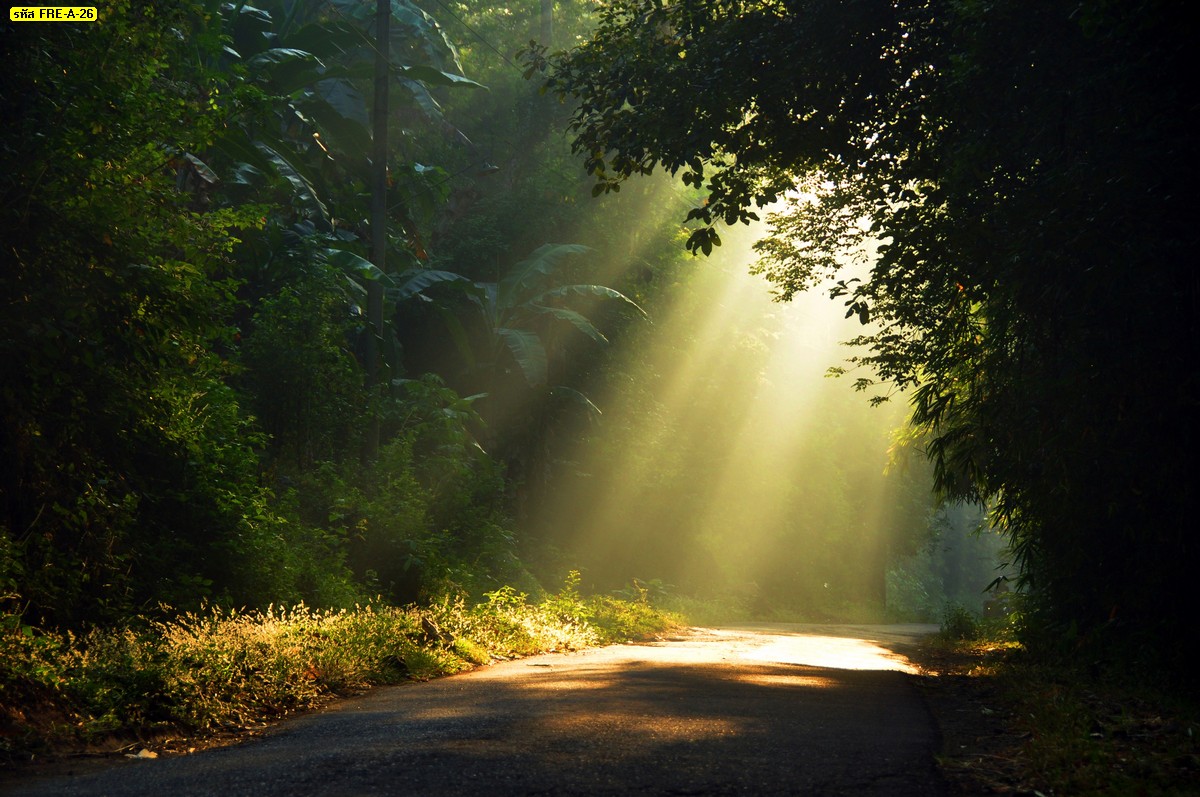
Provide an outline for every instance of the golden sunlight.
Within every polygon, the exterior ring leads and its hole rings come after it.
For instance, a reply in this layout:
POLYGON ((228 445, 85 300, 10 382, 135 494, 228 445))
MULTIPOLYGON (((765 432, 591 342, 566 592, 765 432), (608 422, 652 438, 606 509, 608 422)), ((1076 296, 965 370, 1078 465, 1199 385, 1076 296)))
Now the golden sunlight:
POLYGON ((764 662, 802 665, 834 669, 857 670, 897 670, 916 675, 920 671, 903 657, 871 641, 855 638, 810 635, 801 637, 775 637, 772 642, 745 655, 747 659, 764 662))
POLYGON ((652 312, 652 331, 620 342, 616 368, 623 376, 611 395, 595 397, 606 416, 575 459, 578 477, 550 499, 543 519, 575 561, 582 562, 588 587, 618 589, 632 574, 643 581, 656 579, 685 593, 736 594, 757 614, 790 611, 801 617, 878 617, 882 609, 891 498, 884 473, 891 434, 905 419, 903 401, 871 409, 864 394, 855 394, 850 379, 829 379, 825 374, 851 354, 839 341, 860 333, 856 324, 844 318, 844 308, 819 289, 784 305, 773 301, 767 281, 748 273, 758 229, 723 231, 726 245, 684 269, 652 312))

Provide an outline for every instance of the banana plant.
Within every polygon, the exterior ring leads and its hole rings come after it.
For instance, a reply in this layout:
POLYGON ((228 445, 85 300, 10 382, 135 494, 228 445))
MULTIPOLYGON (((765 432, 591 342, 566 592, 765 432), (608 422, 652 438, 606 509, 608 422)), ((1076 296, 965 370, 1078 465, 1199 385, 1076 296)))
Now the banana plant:
MULTIPOLYGON (((450 366, 442 373, 458 392, 477 396, 474 406, 483 422, 475 437, 494 458, 504 462, 516 488, 514 508, 519 517, 539 492, 548 489, 552 473, 561 461, 561 443, 578 433, 580 427, 571 420, 595 421, 602 413, 595 403, 565 377, 572 355, 579 351, 569 338, 604 346, 609 340, 597 322, 587 315, 597 302, 614 303, 646 319, 644 309, 612 287, 568 280, 566 267, 572 258, 591 252, 588 247, 574 244, 545 244, 514 266, 494 283, 450 278, 451 272, 429 272, 411 277, 404 288, 390 291, 400 314, 416 315, 412 302, 435 312, 462 368, 450 366), (551 368, 555 360, 564 367, 551 368)), ((430 342, 430 329, 423 328, 406 342, 414 346, 430 342)))
POLYGON ((556 454, 564 434, 571 436, 569 419, 583 413, 589 422, 597 419, 602 412, 584 392, 567 383, 568 362, 575 348, 567 344, 572 333, 603 347, 609 340, 588 312, 597 302, 615 303, 647 319, 644 309, 612 287, 564 279, 569 261, 592 250, 577 244, 545 244, 517 264, 499 281, 476 283, 470 298, 486 335, 479 348, 484 359, 476 364, 490 395, 479 409, 491 426, 486 437, 495 454, 506 462, 510 475, 518 485, 514 508, 519 515, 550 485, 551 475, 563 454, 556 454), (550 363, 555 358, 562 365, 556 378, 550 363))
MULTIPOLYGON (((439 281, 462 280, 459 276, 416 268, 425 257, 420 221, 435 214, 446 191, 445 172, 433 166, 393 160, 389 173, 389 262, 402 264, 400 274, 385 275, 366 260, 371 136, 369 95, 374 68, 374 3, 346 0, 315 3, 296 0, 264 0, 253 6, 244 3, 223 5, 228 35, 222 68, 235 76, 230 85, 236 112, 215 143, 212 163, 228 202, 235 204, 273 200, 283 212, 267 212, 262 231, 244 230, 241 254, 247 273, 262 291, 287 281, 287 271, 300 267, 332 267, 346 277, 347 304, 356 315, 368 286, 383 285, 396 300, 439 281)), ((428 134, 466 140, 444 117, 432 90, 481 86, 463 76, 457 53, 434 19, 407 0, 390 0, 390 73, 394 103, 409 128, 416 118, 428 134)), ((394 330, 363 324, 362 335, 375 335, 381 358, 368 345, 364 362, 379 363, 395 377, 401 373, 394 330)))
MULTIPOLYGON (((373 68, 371 4, 346 0, 321 4, 286 0, 269 0, 258 5, 225 5, 230 35, 225 51, 226 67, 239 77, 233 89, 244 109, 214 144, 223 166, 217 170, 233 195, 256 196, 269 187, 291 205, 294 217, 309 220, 319 231, 352 228, 364 217, 370 146, 368 90, 373 68)), ((406 120, 416 119, 434 135, 466 140, 445 118, 431 91, 436 88, 482 87, 462 75, 456 52, 434 19, 407 0, 392 0, 391 40, 393 93, 406 120)), ((410 249, 422 250, 416 225, 406 212, 408 197, 433 195, 424 183, 436 183, 443 174, 433 166, 400 163, 393 171, 393 198, 389 198, 397 228, 404 231, 410 249)))
POLYGON ((573 330, 597 345, 607 345, 608 337, 587 314, 588 306, 600 302, 615 302, 645 319, 646 311, 622 293, 604 285, 564 281, 564 269, 570 258, 591 252, 588 247, 575 244, 545 244, 512 267, 504 277, 492 283, 450 278, 451 272, 424 271, 406 283, 406 289, 389 291, 401 313, 405 302, 425 302, 437 312, 463 366, 463 373, 452 375, 475 392, 488 392, 493 417, 498 414, 494 408, 515 391, 539 395, 543 399, 571 402, 596 417, 601 412, 583 392, 551 379, 551 360, 567 358, 570 347, 563 344, 563 333, 573 330))
POLYGON ((476 283, 479 291, 472 297, 492 335, 490 361, 495 364, 503 363, 505 352, 520 370, 530 387, 546 386, 548 374, 547 337, 555 326, 568 325, 601 346, 608 343, 607 337, 579 308, 581 304, 602 300, 619 302, 645 318, 645 311, 628 297, 612 288, 595 284, 558 284, 558 276, 569 257, 590 252, 588 247, 575 244, 545 244, 518 263, 497 283, 476 283))

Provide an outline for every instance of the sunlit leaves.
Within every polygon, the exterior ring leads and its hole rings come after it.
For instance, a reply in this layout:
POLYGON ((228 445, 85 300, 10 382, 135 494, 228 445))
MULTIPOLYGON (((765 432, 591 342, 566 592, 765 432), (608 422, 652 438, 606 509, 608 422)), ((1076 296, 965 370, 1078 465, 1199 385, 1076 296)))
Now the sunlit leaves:
POLYGON ((719 235, 715 228, 710 226, 700 228, 693 231, 689 237, 687 243, 687 248, 695 254, 702 253, 705 255, 710 255, 714 247, 721 245, 721 240, 719 235))
POLYGON ((532 301, 556 301, 562 299, 568 300, 573 297, 594 298, 604 299, 619 302, 632 309, 643 318, 648 318, 646 311, 636 303, 620 292, 605 286, 590 284, 572 284, 554 288, 543 293, 532 301))
POLYGON ((29 621, 77 622, 119 613, 134 603, 201 597, 213 582, 202 561, 219 568, 217 549, 232 551, 251 519, 268 514, 252 447, 259 442, 227 381, 233 367, 219 355, 234 343, 228 321, 235 294, 229 277, 237 235, 260 225, 263 205, 216 209, 211 205, 222 175, 210 147, 221 124, 213 100, 227 84, 203 62, 219 50, 211 30, 186 40, 178 34, 199 24, 188 4, 156 4, 150 17, 141 6, 118 2, 107 23, 65 30, 40 25, 11 31, 14 57, 0 82, 10 140, 0 151, 0 194, 9 210, 2 223, 6 249, 0 293, 8 310, 0 323, 6 387, 0 391, 0 434, 12 454, 0 479, 0 535, 20 530, 21 592, 29 621))

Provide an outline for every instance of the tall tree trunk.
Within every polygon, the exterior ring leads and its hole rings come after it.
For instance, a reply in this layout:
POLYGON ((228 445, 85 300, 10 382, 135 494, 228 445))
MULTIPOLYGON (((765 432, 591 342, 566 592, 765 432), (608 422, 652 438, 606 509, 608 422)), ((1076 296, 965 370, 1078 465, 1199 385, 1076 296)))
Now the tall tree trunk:
MULTIPOLYGON (((376 49, 374 79, 371 218, 371 261, 381 271, 386 271, 387 224, 387 179, 389 78, 390 0, 377 0, 376 33, 376 49)), ((364 457, 371 460, 377 454, 379 443, 379 415, 376 400, 380 381, 380 343, 383 331, 383 287, 377 279, 367 282, 367 306, 368 336, 366 350, 366 381, 374 406, 364 445, 364 457)))

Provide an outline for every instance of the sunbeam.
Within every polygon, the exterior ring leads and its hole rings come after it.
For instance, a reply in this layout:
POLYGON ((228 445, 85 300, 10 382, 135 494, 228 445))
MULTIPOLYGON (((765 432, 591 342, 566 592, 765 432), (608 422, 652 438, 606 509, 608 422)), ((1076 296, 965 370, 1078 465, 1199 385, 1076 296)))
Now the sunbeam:
POLYGON ((902 422, 902 405, 872 410, 847 380, 826 378, 827 370, 848 356, 840 341, 857 333, 839 306, 817 291, 785 304, 773 302, 768 282, 749 273, 755 230, 743 230, 711 257, 691 264, 653 310, 653 334, 632 335, 620 342, 609 393, 600 397, 606 418, 576 457, 578 475, 549 500, 541 521, 561 541, 572 560, 581 562, 592 586, 614 588, 633 579, 665 581, 687 592, 738 593, 757 611, 791 609, 812 617, 837 614, 837 608, 882 604, 888 512, 884 474, 891 432, 902 422))

